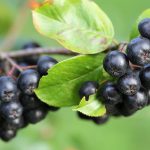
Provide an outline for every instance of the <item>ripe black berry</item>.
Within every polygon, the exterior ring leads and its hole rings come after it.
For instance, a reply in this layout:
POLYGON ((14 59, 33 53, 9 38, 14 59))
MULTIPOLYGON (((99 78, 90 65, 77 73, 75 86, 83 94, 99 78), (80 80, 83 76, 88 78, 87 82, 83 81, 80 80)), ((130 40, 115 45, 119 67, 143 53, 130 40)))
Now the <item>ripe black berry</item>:
MULTIPOLYGON (((37 48, 41 47, 38 43, 34 42, 28 42, 30 43, 25 43, 27 44, 23 45, 22 49, 26 50, 24 51, 29 51, 35 48, 37 48)), ((36 64, 38 60, 38 56, 32 56, 28 57, 24 57, 23 61, 31 65, 36 65, 36 64)))
POLYGON ((134 64, 142 66, 147 64, 150 63, 150 40, 147 39, 142 37, 139 37, 134 39, 128 44, 127 51, 127 55, 131 62, 134 64))
POLYGON ((32 95, 34 93, 34 89, 38 87, 39 80, 40 78, 39 74, 36 70, 30 69, 24 71, 19 75, 18 82, 18 86, 22 92, 23 93, 28 95, 32 95))
POLYGON ((17 128, 23 128, 27 126, 28 125, 26 121, 25 121, 23 117, 18 117, 20 118, 17 118, 13 120, 9 120, 8 122, 12 127, 17 128))
POLYGON ((141 35, 146 38, 150 39, 150 18, 146 18, 144 19, 139 23, 138 28, 141 35))
POLYGON ((125 75, 119 78, 117 83, 118 89, 122 94, 128 95, 132 95, 136 94, 136 93, 140 88, 141 84, 139 78, 133 73, 128 73, 130 74, 125 74, 125 75))
POLYGON ((57 60, 54 59, 54 58, 47 56, 41 56, 38 61, 37 66, 38 72, 42 75, 47 75, 47 73, 48 69, 49 69, 57 63, 58 63, 57 60))
POLYGON ((45 104, 46 103, 44 103, 38 99, 36 95, 35 94, 31 95, 30 96, 25 94, 26 95, 22 95, 20 101, 25 111, 26 110, 33 109, 45 104))
POLYGON ((93 121, 97 124, 100 124, 98 125, 106 123, 109 119, 109 116, 106 114, 100 117, 93 117, 93 121))
POLYGON ((124 54, 116 50, 114 51, 112 51, 107 54, 103 62, 103 66, 106 72, 108 72, 111 76, 116 77, 120 77, 125 74, 128 70, 129 66, 129 62, 127 56, 124 54))
POLYGON ((5 76, 1 76, 3 77, 0 77, 0 100, 3 102, 7 102, 17 99, 18 95, 18 91, 16 81, 10 77, 5 76))
POLYGON ((88 82, 84 82, 79 91, 80 98, 86 97, 84 98, 87 100, 88 100, 90 95, 95 94, 99 86, 97 82, 91 81, 86 81, 88 82))
POLYGON ((100 90, 101 94, 101 95, 105 104, 110 104, 115 105, 120 102, 122 101, 122 97, 118 90, 116 85, 110 82, 106 83, 103 87, 101 92, 100 90))
POLYGON ((3 103, 1 104, 0 108, 0 112, 4 119, 7 119, 5 120, 10 121, 20 117, 22 115, 23 109, 21 104, 17 101, 11 101, 13 102, 3 103))
POLYGON ((0 134, 1 139, 6 142, 7 142, 11 140, 15 137, 17 132, 16 131, 15 129, 4 129, 0 130, 1 133, 0 134))
POLYGON ((128 95, 124 96, 124 102, 126 107, 131 110, 136 109, 138 110, 143 108, 147 105, 148 101, 148 97, 147 93, 144 89, 140 89, 135 95, 129 95, 131 96, 128 95))
POLYGON ((78 117, 85 120, 91 120, 92 118, 92 117, 82 114, 84 113, 78 112, 77 113, 78 117))
POLYGON ((138 110, 136 109, 131 109, 127 107, 124 103, 120 103, 116 105, 116 107, 117 111, 121 114, 120 115, 127 117, 131 116, 138 110))
POLYGON ((114 105, 110 104, 106 104, 105 106, 107 114, 110 115, 116 116, 120 115, 120 114, 117 108, 115 108, 117 107, 115 106, 119 104, 114 105))
POLYGON ((48 112, 46 111, 48 110, 43 107, 37 107, 39 108, 32 109, 24 112, 24 116, 27 121, 32 124, 38 123, 39 122, 45 118, 48 112))
POLYGON ((141 83, 146 89, 150 89, 150 65, 148 65, 144 67, 140 73, 140 77, 141 83))

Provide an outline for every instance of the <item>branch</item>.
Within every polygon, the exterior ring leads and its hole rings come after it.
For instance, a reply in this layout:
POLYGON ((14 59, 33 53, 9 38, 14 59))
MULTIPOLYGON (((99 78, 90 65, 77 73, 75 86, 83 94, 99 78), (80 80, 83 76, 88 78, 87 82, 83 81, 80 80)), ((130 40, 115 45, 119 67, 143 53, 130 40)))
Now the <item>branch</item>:
POLYGON ((18 58, 36 55, 47 54, 56 54, 69 55, 74 56, 78 54, 76 53, 75 53, 63 48, 33 48, 35 49, 27 50, 20 50, 9 52, 1 52, 0 55, 0 60, 3 60, 7 58, 5 57, 14 58, 18 58))

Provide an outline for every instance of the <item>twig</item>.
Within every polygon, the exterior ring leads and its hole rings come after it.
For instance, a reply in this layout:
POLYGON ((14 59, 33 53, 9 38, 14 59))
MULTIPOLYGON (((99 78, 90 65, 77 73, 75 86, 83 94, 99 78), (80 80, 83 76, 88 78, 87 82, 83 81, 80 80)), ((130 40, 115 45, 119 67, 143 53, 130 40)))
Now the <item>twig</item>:
POLYGON ((67 55, 71 55, 73 56, 78 54, 76 53, 75 53, 63 48, 36 48, 34 49, 28 50, 24 51, 26 50, 21 50, 9 52, 1 52, 0 55, 0 59, 2 60, 6 58, 6 56, 10 58, 18 58, 30 56, 36 55, 47 54, 62 54, 67 55))
POLYGON ((24 70, 19 66, 17 64, 14 60, 9 57, 10 56, 5 55, 5 60, 9 62, 12 66, 12 67, 16 68, 21 72, 24 70))

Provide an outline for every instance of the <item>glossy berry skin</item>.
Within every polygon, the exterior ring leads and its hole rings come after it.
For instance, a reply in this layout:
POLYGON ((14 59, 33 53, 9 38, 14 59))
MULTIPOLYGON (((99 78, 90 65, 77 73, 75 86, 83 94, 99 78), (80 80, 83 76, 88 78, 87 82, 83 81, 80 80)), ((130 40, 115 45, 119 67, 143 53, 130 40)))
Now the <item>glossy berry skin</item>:
POLYGON ((14 100, 16 100, 18 96, 18 90, 16 81, 10 77, 6 76, 2 76, 1 78, 0 76, 0 101, 4 102, 8 102, 14 100))
POLYGON ((135 109, 128 108, 124 103, 120 103, 116 105, 116 108, 120 115, 124 116, 125 117, 129 117, 133 115, 133 114, 137 112, 137 109, 133 108, 135 109))
POLYGON ((54 58, 47 56, 41 56, 38 61, 37 66, 38 72, 42 75, 47 75, 47 73, 48 69, 49 69, 57 63, 58 63, 57 60, 54 59, 54 58))
POLYGON ((21 116, 23 112, 23 108, 21 104, 17 101, 13 101, 8 103, 3 103, 0 107, 0 112, 4 119, 8 121, 8 122, 20 117, 21 116))
POLYGON ((125 106, 129 109, 134 110, 132 109, 137 109, 138 110, 144 108, 148 103, 148 97, 147 92, 143 89, 141 89, 134 95, 126 96, 128 95, 124 96, 124 100, 125 106))
POLYGON ((114 51, 112 51, 107 54, 103 62, 103 66, 106 72, 110 74, 111 76, 116 77, 120 77, 124 75, 128 70, 129 66, 129 62, 127 56, 123 53, 120 52, 116 50, 114 51))
POLYGON ((15 129, 3 129, 5 130, 1 130, 0 136, 3 141, 7 142, 11 140, 15 137, 17 132, 16 131, 15 129))
POLYGON ((41 107, 37 107, 39 108, 32 109, 24 112, 24 114, 25 120, 32 124, 35 124, 39 122, 45 118, 48 112, 45 108, 41 107))
POLYGON ((141 35, 142 36, 146 38, 150 39, 150 18, 146 18, 144 19, 139 23, 138 28, 141 35))
POLYGON ((140 77, 141 83, 142 84, 144 88, 149 89, 150 89, 150 65, 148 65, 144 67, 140 73, 140 77))
POLYGON ((78 117, 81 119, 87 120, 91 120, 93 118, 91 117, 86 115, 80 112, 77 112, 78 117))
POLYGON ((84 82, 79 91, 79 93, 81 100, 84 96, 86 100, 88 100, 90 95, 95 94, 99 86, 97 82, 93 81, 86 81, 88 82, 84 82))
POLYGON ((132 95, 136 94, 139 89, 140 89, 141 83, 139 78, 133 73, 128 73, 130 74, 125 74, 125 75, 119 78, 117 83, 118 89, 122 94, 128 95, 132 95))
POLYGON ((117 107, 115 106, 119 104, 114 105, 110 104, 105 104, 105 106, 107 114, 113 116, 111 115, 115 116, 119 116, 120 114, 117 108, 115 108, 117 107))
POLYGON ((20 99, 20 101, 25 111, 27 110, 36 108, 40 106, 45 105, 45 103, 44 103, 38 99, 36 95, 35 94, 31 95, 30 96, 25 94, 26 95, 22 95, 20 99))
POLYGON ((18 118, 15 118, 17 119, 7 121, 11 126, 17 129, 26 127, 27 125, 27 123, 22 116, 18 118))
MULTIPOLYGON (((22 49, 26 50, 24 51, 29 51, 34 49, 35 48, 40 48, 41 46, 36 42, 30 41, 32 42, 29 42, 23 45, 22 49)), ((24 57, 23 61, 31 65, 36 65, 36 64, 38 60, 38 56, 32 56, 28 57, 24 57)))
POLYGON ((149 63, 150 63, 150 40, 147 39, 142 37, 139 37, 134 39, 128 44, 127 51, 127 55, 129 59, 132 63, 136 65, 143 66, 149 63))
POLYGON ((116 85, 110 82, 109 82, 105 84, 100 92, 102 96, 104 103, 107 104, 115 105, 120 102, 122 101, 122 97, 119 91, 118 90, 116 85))
POLYGON ((106 114, 100 117, 93 117, 93 120, 95 124, 100 125, 104 124, 105 123, 109 120, 109 116, 106 114))
POLYGON ((19 89, 23 92, 22 93, 29 95, 32 95, 34 92, 34 88, 35 90, 38 86, 39 81, 40 77, 39 73, 35 70, 31 69, 29 69, 24 71, 19 75, 18 80, 18 85, 19 89))

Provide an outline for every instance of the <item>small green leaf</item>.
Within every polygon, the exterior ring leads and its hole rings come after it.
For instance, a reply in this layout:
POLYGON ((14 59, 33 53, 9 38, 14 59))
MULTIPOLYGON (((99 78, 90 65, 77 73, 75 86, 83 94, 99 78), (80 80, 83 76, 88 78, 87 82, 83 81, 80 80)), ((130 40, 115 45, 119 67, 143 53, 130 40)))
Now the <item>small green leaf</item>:
POLYGON ((88 116, 95 117, 102 116, 106 113, 106 109, 104 105, 98 100, 95 94, 90 96, 88 101, 85 100, 85 98, 82 99, 79 105, 73 108, 74 111, 78 111, 88 116))
POLYGON ((150 9, 148 9, 144 11, 138 18, 134 26, 133 27, 132 31, 130 35, 130 40, 139 36, 138 26, 139 22, 146 18, 150 18, 150 9))
POLYGON ((67 60, 65 60, 57 64, 48 71, 48 75, 47 76, 43 76, 41 80, 40 79, 39 87, 35 91, 38 97, 44 102, 50 105, 55 106, 61 107, 64 106, 69 106, 78 105, 80 101, 80 98, 78 93, 79 89, 80 88, 82 83, 86 81, 100 81, 107 80, 108 76, 109 75, 104 72, 102 63, 105 55, 102 53, 98 54, 92 55, 83 55, 77 56, 67 60))
POLYGON ((105 50, 112 42, 113 37, 114 35, 114 31, 113 26, 111 22, 107 16, 93 1, 89 0, 53 0, 52 4, 47 3, 38 8, 34 10, 33 11, 33 21, 34 25, 38 32, 48 37, 56 40, 66 48, 75 52, 85 54, 92 54, 100 52, 105 50))

